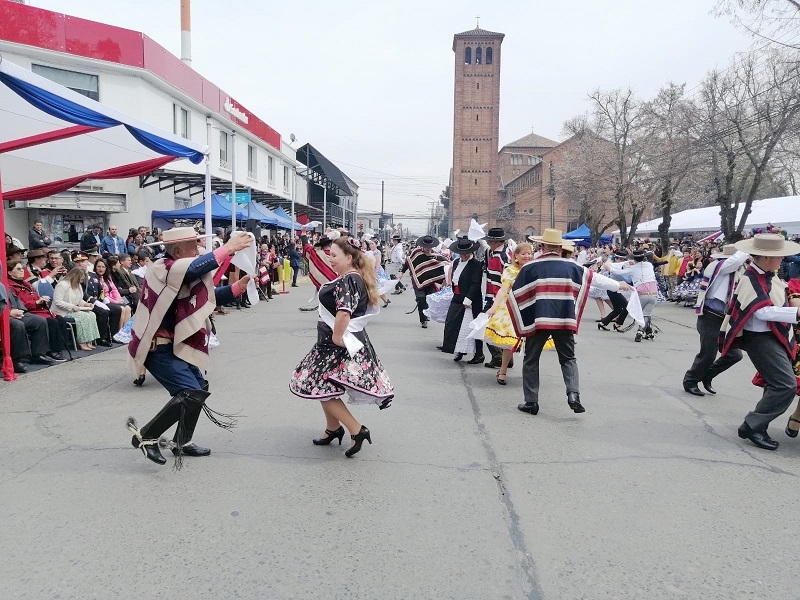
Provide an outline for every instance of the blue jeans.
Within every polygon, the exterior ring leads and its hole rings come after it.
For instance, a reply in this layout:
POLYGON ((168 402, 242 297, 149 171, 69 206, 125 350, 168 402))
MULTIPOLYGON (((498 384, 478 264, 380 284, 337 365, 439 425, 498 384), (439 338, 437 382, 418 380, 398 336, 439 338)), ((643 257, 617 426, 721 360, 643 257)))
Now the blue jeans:
POLYGON ((173 396, 184 390, 196 390, 203 389, 206 381, 199 369, 174 355, 172 343, 158 346, 155 351, 148 354, 145 363, 145 367, 162 386, 173 396))

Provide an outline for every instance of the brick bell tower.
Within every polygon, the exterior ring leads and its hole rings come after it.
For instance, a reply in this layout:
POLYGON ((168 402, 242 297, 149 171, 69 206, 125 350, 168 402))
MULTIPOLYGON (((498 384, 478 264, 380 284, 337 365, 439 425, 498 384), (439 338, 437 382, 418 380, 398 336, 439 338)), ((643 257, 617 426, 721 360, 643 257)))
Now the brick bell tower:
POLYGON ((466 233, 471 215, 476 214, 478 222, 495 224, 493 211, 496 201, 499 182, 498 160, 499 136, 499 105, 501 50, 504 34, 488 31, 477 27, 472 30, 456 34, 453 40, 453 50, 455 54, 453 164, 451 173, 450 234, 457 228, 466 233))

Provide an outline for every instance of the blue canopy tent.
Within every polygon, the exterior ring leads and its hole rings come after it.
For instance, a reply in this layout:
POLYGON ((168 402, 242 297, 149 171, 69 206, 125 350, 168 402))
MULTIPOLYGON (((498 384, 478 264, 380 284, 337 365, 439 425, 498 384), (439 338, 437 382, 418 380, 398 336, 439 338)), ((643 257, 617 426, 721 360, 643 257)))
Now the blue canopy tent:
POLYGON ((245 216, 244 218, 259 219, 262 225, 271 225, 280 226, 280 220, 278 216, 264 205, 251 200, 248 204, 242 205, 241 209, 245 216))
MULTIPOLYGON (((193 206, 182 209, 167 211, 152 211, 151 215, 154 227, 162 229, 169 228, 177 220, 204 220, 205 216, 205 200, 193 206)), ((211 213, 212 221, 224 221, 229 224, 231 221, 231 204, 222 196, 215 194, 211 194, 211 213)), ((236 218, 242 221, 246 220, 247 216, 241 207, 237 207, 236 218)))
MULTIPOLYGON (((576 229, 563 235, 564 239, 575 241, 576 243, 582 241, 590 245, 591 245, 592 237, 590 229, 584 223, 576 229)), ((608 244, 612 243, 612 236, 605 234, 600 237, 599 243, 604 244, 608 244)))
MULTIPOLYGON (((290 216, 282 207, 279 206, 273 211, 275 215, 279 220, 278 226, 287 229, 292 229, 292 220, 290 216)), ((303 226, 296 222, 295 221, 294 226, 294 230, 300 230, 303 226)))

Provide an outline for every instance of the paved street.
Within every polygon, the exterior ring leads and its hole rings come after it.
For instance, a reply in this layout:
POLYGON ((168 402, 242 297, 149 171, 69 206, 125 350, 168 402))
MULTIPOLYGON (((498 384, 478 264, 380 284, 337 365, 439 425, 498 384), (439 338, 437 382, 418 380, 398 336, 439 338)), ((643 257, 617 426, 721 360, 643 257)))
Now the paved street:
POLYGON ((681 377, 697 349, 692 310, 661 304, 654 313, 663 333, 652 344, 595 328, 596 306, 588 305, 577 349, 586 414, 575 415, 568 409, 554 350, 544 355, 542 409, 537 418, 519 413, 521 361, 509 373, 509 386, 497 386, 492 370, 464 364, 436 351, 443 327, 418 328, 410 291, 397 297, 369 327, 370 336, 396 387, 396 401, 389 410, 357 406, 355 415, 371 429, 374 444, 349 461, 340 447, 315 447, 310 442, 325 426, 318 404, 293 397, 286 388, 290 371, 315 341, 315 315, 296 310, 312 293, 308 282, 290 294, 217 320, 221 346, 212 351, 210 406, 224 412, 243 411, 240 427, 229 433, 201 419, 195 440, 214 449, 209 459, 186 459, 181 472, 152 464, 130 446, 124 420, 131 414, 144 424, 168 397, 150 377, 143 388, 134 388, 122 348, 22 377, 15 383, 0 382, 0 598, 156 598, 609 599, 798 599, 794 560, 800 555, 800 529, 795 518, 800 467, 800 441, 784 436, 785 416, 774 423, 770 433, 782 443, 777 453, 760 450, 736 437, 736 428, 759 396, 747 359, 718 380, 718 397, 696 398, 682 392, 681 377))

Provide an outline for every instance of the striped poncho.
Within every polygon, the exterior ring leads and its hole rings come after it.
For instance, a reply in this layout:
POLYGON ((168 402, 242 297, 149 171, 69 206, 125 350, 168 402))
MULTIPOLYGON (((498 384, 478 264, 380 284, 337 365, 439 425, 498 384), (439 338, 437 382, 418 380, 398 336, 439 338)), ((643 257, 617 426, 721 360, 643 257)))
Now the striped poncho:
MULTIPOLYGON (((788 306, 787 285, 775 273, 763 273, 750 264, 744 271, 729 302, 721 329, 719 340, 720 352, 724 355, 732 348, 740 347, 744 326, 758 309, 771 306, 781 307, 788 306)), ((795 359, 796 344, 793 328, 790 323, 768 321, 770 330, 786 351, 791 360, 795 359)))
POLYGON ((444 267, 445 263, 442 259, 434 255, 426 254, 422 248, 416 248, 407 258, 407 263, 414 288, 419 290, 432 285, 444 283, 445 278, 445 271, 444 267))
POLYGON ((570 260, 563 259, 553 254, 545 254, 527 264, 520 270, 507 301, 509 313, 515 331, 518 337, 530 337, 540 330, 564 330, 577 333, 581 316, 587 300, 593 274, 591 271, 570 260))
POLYGON ((323 285, 337 278, 338 277, 330 265, 329 257, 322 248, 306 244, 303 250, 303 256, 307 259, 309 268, 309 278, 315 286, 317 290, 323 285))

